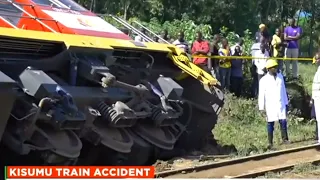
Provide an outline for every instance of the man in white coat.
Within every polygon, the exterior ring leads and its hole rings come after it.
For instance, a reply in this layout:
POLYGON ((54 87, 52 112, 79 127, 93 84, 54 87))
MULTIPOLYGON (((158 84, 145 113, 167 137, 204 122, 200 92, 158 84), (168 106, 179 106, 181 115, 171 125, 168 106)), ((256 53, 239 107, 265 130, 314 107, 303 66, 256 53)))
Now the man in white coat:
POLYGON ((284 144, 289 142, 288 138, 286 117, 288 101, 284 79, 282 74, 277 71, 278 64, 276 60, 271 60, 271 59, 267 61, 266 66, 267 71, 268 71, 266 75, 262 77, 259 83, 259 90, 258 99, 259 109, 263 114, 265 116, 268 123, 267 125, 268 133, 268 141, 269 145, 268 148, 272 148, 273 144, 273 140, 274 122, 279 121, 281 130, 281 135, 284 144))
POLYGON ((320 121, 319 123, 320 119, 320 68, 320 55, 318 52, 315 57, 315 62, 318 66, 318 68, 316 72, 313 80, 312 89, 312 95, 313 103, 315 110, 315 114, 317 122, 317 129, 316 127, 317 137, 318 143, 320 143, 320 121))

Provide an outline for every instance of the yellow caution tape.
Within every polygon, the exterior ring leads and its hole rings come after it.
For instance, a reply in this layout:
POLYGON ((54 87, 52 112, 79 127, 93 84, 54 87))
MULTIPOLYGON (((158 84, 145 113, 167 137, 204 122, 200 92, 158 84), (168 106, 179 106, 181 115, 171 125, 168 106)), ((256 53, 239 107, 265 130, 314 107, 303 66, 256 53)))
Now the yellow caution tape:
POLYGON ((278 57, 268 57, 270 58, 260 57, 244 56, 212 56, 196 55, 192 55, 191 57, 195 58, 195 57, 199 58, 203 58, 220 59, 243 59, 247 60, 262 59, 268 59, 285 60, 291 60, 308 61, 313 61, 313 58, 288 58, 282 57, 284 58, 278 57))

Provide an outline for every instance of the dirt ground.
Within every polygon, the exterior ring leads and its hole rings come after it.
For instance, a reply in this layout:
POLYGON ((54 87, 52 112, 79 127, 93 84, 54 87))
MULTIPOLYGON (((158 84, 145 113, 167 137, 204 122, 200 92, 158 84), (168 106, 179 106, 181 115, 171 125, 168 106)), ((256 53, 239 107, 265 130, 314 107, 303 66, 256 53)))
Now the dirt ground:
POLYGON ((288 179, 311 178, 318 179, 320 176, 320 165, 316 165, 318 166, 307 164, 309 165, 303 165, 299 167, 301 168, 295 168, 292 170, 279 173, 271 173, 264 175, 266 176, 258 177, 259 178, 279 178, 288 179))
POLYGON ((320 160, 320 154, 318 150, 314 149, 310 149, 302 151, 295 152, 288 154, 284 154, 277 156, 259 160, 253 161, 249 161, 242 163, 226 166, 219 167, 212 169, 196 172, 185 174, 178 174, 167 177, 168 178, 226 178, 245 174, 252 173, 261 172, 271 170, 275 168, 279 168, 285 166, 289 166, 311 161, 316 160, 320 160))
POLYGON ((311 171, 307 173, 300 173, 302 174, 296 173, 288 173, 281 176, 278 178, 291 179, 306 178, 311 178, 309 179, 313 178, 315 179, 320 177, 320 169, 312 171, 311 171))
MULTIPOLYGON (((176 158, 168 161, 157 161, 154 165, 156 169, 156 172, 158 172, 177 169, 181 169, 191 167, 199 166, 212 163, 221 161, 228 160, 239 157, 234 154, 228 155, 218 155, 216 151, 213 151, 209 152, 211 151, 207 149, 205 150, 207 151, 203 152, 198 151, 190 153, 191 154, 185 157, 176 158)), ((312 144, 316 141, 305 141, 303 142, 298 142, 290 144, 283 145, 279 145, 275 150, 279 150, 293 148, 312 144)))
POLYGON ((320 177, 320 169, 314 171, 312 171, 308 173, 300 173, 302 174, 296 173, 291 173, 285 174, 279 177, 279 178, 290 179, 306 178, 310 178, 310 179, 312 178, 316 179, 320 177))

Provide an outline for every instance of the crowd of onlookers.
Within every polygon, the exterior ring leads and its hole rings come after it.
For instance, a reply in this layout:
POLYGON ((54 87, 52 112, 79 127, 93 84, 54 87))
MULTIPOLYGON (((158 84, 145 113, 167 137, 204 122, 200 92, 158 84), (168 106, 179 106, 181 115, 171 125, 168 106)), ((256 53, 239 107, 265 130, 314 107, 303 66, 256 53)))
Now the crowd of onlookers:
MULTIPOLYGON (((195 40, 191 45, 185 40, 183 31, 179 32, 178 36, 176 40, 170 38, 167 30, 164 30, 159 37, 154 36, 153 41, 161 43, 172 43, 187 53, 193 55, 199 55, 193 58, 193 62, 204 70, 211 74, 219 80, 223 89, 231 92, 238 96, 242 95, 243 75, 243 66, 246 60, 234 58, 203 58, 198 56, 204 55, 219 56, 240 56, 244 55, 243 48, 244 43, 243 39, 239 38, 238 42, 234 44, 229 44, 228 40, 219 34, 214 35, 212 42, 204 39, 201 32, 197 32, 195 40)), ((251 90, 252 97, 257 97, 258 93, 259 81, 266 73, 265 66, 268 57, 277 57, 298 58, 299 54, 299 45, 298 41, 302 34, 302 29, 296 25, 295 19, 292 18, 288 20, 288 26, 284 28, 277 28, 272 36, 270 34, 266 25, 260 23, 259 30, 255 35, 255 42, 251 49, 251 56, 256 57, 252 61, 252 66, 251 71, 253 79, 251 90)), ((298 79, 298 65, 297 60, 286 60, 284 63, 282 60, 278 60, 278 70, 286 76, 292 75, 293 79, 298 79), (291 74, 290 67, 292 63, 292 72, 291 74), (285 64, 285 73, 283 64, 285 64)), ((135 41, 144 41, 144 38, 140 35, 135 36, 135 41)), ((140 33, 147 34, 146 30, 142 28, 140 33)))
MULTIPOLYGON (((178 37, 175 41, 170 39, 166 30, 160 37, 155 37, 153 40, 160 43, 171 43, 175 45, 185 52, 193 56, 192 61, 201 68, 216 77, 219 81, 223 90, 232 92, 237 96, 242 96, 242 91, 244 63, 251 64, 252 83, 251 90, 251 95, 258 98, 259 109, 261 113, 267 120, 268 143, 270 148, 273 146, 273 139, 274 123, 278 120, 280 124, 281 136, 284 144, 289 142, 287 130, 287 113, 289 101, 286 91, 285 82, 290 76, 294 80, 298 79, 298 67, 299 47, 299 41, 302 35, 302 28, 298 26, 293 18, 289 18, 287 27, 276 29, 272 36, 265 24, 259 24, 259 30, 255 35, 255 43, 252 45, 250 54, 245 54, 243 50, 244 41, 240 37, 237 43, 230 45, 227 39, 218 34, 214 35, 212 42, 204 39, 201 32, 197 32, 195 40, 190 46, 184 38, 184 32, 180 32, 178 37), (241 58, 236 57, 252 55, 252 61, 247 61, 241 58), (290 58, 290 60, 281 60, 276 58, 290 58), (218 58, 200 57, 202 56, 214 56, 218 58), (292 64, 292 72, 289 66, 292 64)), ((318 68, 313 81, 312 96, 312 103, 315 116, 320 113, 320 68, 318 68)), ((314 63, 320 65, 320 50, 314 58, 314 63)), ((317 118, 317 137, 319 143, 320 131, 318 131, 320 127, 320 118, 317 118)), ((134 41, 143 41, 142 37, 136 36, 134 41)), ((143 29, 141 32, 146 33, 143 29)))

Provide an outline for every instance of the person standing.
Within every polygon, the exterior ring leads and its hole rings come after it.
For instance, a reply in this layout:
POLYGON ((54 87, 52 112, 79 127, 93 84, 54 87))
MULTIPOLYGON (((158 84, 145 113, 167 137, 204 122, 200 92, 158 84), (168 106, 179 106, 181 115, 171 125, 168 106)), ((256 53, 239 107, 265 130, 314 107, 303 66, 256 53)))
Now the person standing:
POLYGON ((270 35, 267 28, 265 24, 260 24, 259 26, 259 30, 260 31, 256 32, 255 36, 256 40, 256 43, 263 43, 261 42, 268 43, 270 40, 270 35))
MULTIPOLYGON (((221 87, 226 90, 229 90, 230 86, 231 70, 231 60, 227 58, 223 58, 219 60, 219 75, 220 79, 221 87)), ((225 38, 223 39, 222 40, 222 46, 219 50, 219 55, 222 56, 230 56, 230 48, 228 42, 229 41, 225 38)))
MULTIPOLYGON (((242 92, 243 76, 243 60, 241 59, 236 59, 236 58, 231 61, 231 81, 230 79, 231 85, 231 92, 235 94, 238 97, 240 97, 242 92)), ((233 56, 241 56, 241 50, 240 46, 236 46, 232 55, 233 56)))
MULTIPOLYGON (((138 34, 139 35, 135 36, 135 41, 142 42, 146 42, 144 38, 143 36, 142 38, 142 36, 138 34)), ((140 32, 145 35, 146 35, 146 29, 145 28, 141 28, 140 32)))
MULTIPOLYGON (((286 49, 285 50, 285 57, 288 58, 298 58, 299 56, 299 40, 301 37, 302 33, 302 29, 298 26, 296 26, 295 19, 291 18, 288 20, 289 26, 286 27, 284 31, 284 41, 285 39, 288 43, 288 45, 286 49)), ((290 72, 290 65, 292 62, 292 68, 293 78, 296 79, 298 78, 298 61, 296 60, 285 60, 286 72, 286 76, 288 76, 290 72)))
POLYGON ((266 117, 267 122, 268 138, 268 148, 273 148, 273 141, 274 123, 279 120, 280 125, 282 140, 284 144, 289 142, 287 130, 287 124, 286 117, 288 101, 284 79, 281 73, 279 73, 277 69, 278 64, 276 60, 268 60, 266 66, 268 72, 265 76, 261 78, 259 85, 259 90, 258 101, 259 109, 263 116, 266 117))
POLYGON ((170 42, 170 36, 169 38, 168 30, 167 29, 163 30, 163 32, 161 34, 161 38, 164 39, 162 40, 161 39, 157 42, 161 43, 165 43, 163 44, 167 43, 165 42, 166 41, 169 42, 170 44, 169 40, 170 42), (166 40, 164 41, 163 40, 166 40))
MULTIPOLYGON (((203 40, 203 37, 201 32, 197 32, 197 38, 195 42, 194 40, 191 51, 192 55, 200 56, 202 55, 207 56, 210 50, 209 42, 205 40, 203 40)), ((212 74, 211 73, 208 67, 208 58, 202 57, 204 58, 199 57, 195 57, 193 60, 193 63, 197 65, 204 70, 210 74, 212 74)))
POLYGON ((314 105, 315 115, 317 124, 316 127, 316 136, 319 144, 320 142, 320 138, 319 140, 320 134, 320 130, 319 132, 320 126, 320 90, 320 57, 320 53, 317 53, 314 59, 315 59, 315 62, 318 66, 318 68, 315 74, 312 85, 312 103, 313 101, 312 105, 314 105))
POLYGON ((159 37, 155 36, 154 35, 153 39, 155 42, 159 42, 159 37))
MULTIPOLYGON (((273 48, 272 55, 277 58, 282 58, 284 55, 284 43, 282 38, 281 40, 281 32, 279 28, 278 27, 275 31, 275 33, 272 38, 271 44, 273 48)), ((283 71, 283 60, 277 60, 278 64, 279 71, 282 73, 283 71)))
MULTIPOLYGON (((251 90, 251 94, 252 98, 256 98, 258 94, 258 79, 257 68, 255 64, 255 59, 252 59, 252 62, 250 70, 251 74, 253 81, 252 79, 251 90)), ((251 56, 254 57, 255 57, 257 52, 261 51, 260 45, 262 44, 260 43, 254 43, 251 48, 251 56)))
POLYGON ((243 47, 242 47, 244 43, 244 40, 243 39, 239 39, 239 40, 235 45, 231 46, 230 51, 231 49, 231 52, 232 56, 235 52, 235 48, 237 47, 241 48, 240 49, 241 54, 243 51, 243 47))
MULTIPOLYGON (((219 56, 219 52, 220 46, 219 47, 220 39, 221 38, 219 34, 217 34, 213 36, 213 41, 212 45, 213 43, 211 54, 211 56, 219 56)), ((211 60, 212 64, 212 68, 213 70, 212 74, 215 78, 220 79, 219 74, 219 59, 213 58, 211 60)))
POLYGON ((180 32, 179 33, 179 38, 173 42, 174 45, 180 48, 183 52, 187 53, 191 53, 189 51, 189 46, 187 42, 186 40, 185 42, 184 36, 184 32, 182 31, 180 32))
POLYGON ((168 31, 166 28, 162 33, 161 37, 165 40, 168 41, 170 39, 169 36, 168 31))
POLYGON ((254 59, 254 62, 256 67, 257 77, 256 82, 255 84, 257 85, 256 90, 258 93, 259 95, 259 86, 261 78, 266 74, 266 64, 270 56, 268 51, 267 50, 266 44, 262 43, 260 45, 260 51, 256 51, 256 54, 255 52, 254 57, 256 57, 256 59, 254 59))
POLYGON ((262 38, 262 33, 261 33, 265 27, 265 25, 264 24, 260 24, 259 27, 258 31, 255 33, 255 43, 260 43, 262 38))

